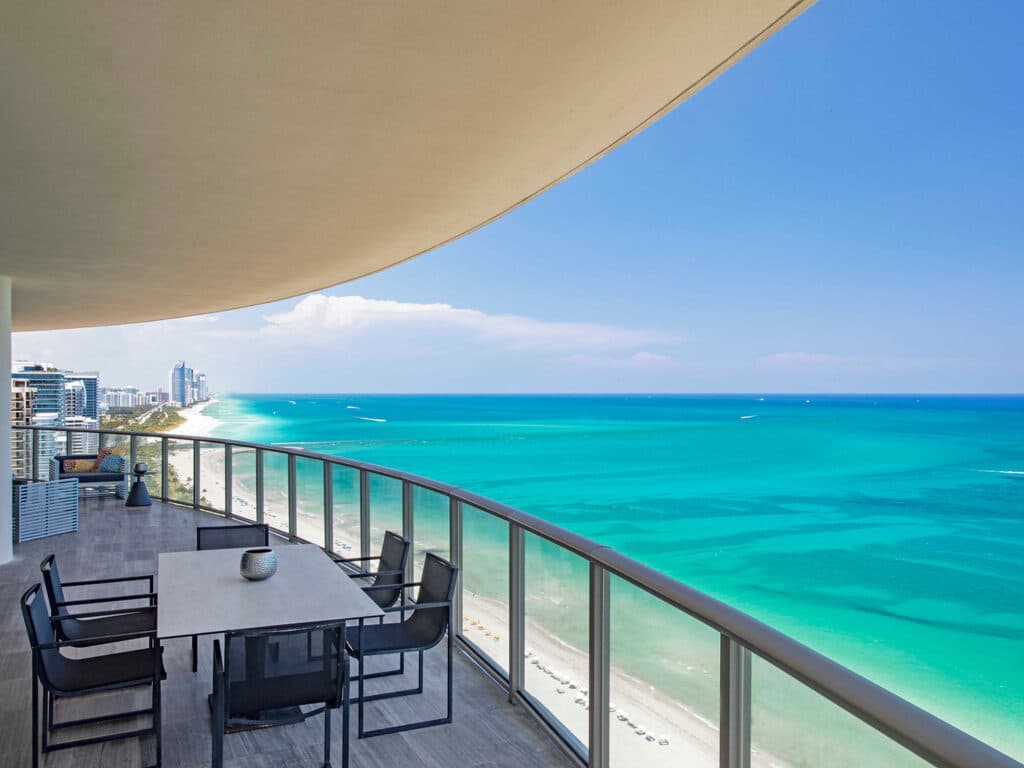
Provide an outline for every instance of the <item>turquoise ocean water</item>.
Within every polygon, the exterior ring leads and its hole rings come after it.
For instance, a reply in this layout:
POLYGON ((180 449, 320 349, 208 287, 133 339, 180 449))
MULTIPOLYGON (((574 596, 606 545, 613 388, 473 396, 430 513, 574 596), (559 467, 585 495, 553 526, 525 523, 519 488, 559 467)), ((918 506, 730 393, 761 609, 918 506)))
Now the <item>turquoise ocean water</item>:
MULTIPOLYGON (((738 607, 1019 758, 1024 752, 1024 397, 756 396, 499 396, 239 395, 224 397, 207 412, 223 421, 218 436, 289 445, 388 465, 458 485, 532 513, 604 543, 738 607)), ((673 619, 635 591, 613 584, 613 641, 620 650, 613 661, 640 679, 654 683, 713 720, 715 681, 694 679, 673 657, 714 664, 714 637, 689 626, 671 630, 673 619), (628 627, 646 624, 660 631, 640 634, 647 651, 630 653, 628 627)), ((795 721, 814 701, 755 668, 755 740, 788 718, 795 721)), ((528 564, 550 557, 543 579, 563 579, 565 591, 582 597, 583 570, 573 563, 557 563, 539 542, 528 542, 528 564)), ((536 620, 562 629, 567 641, 582 644, 583 613, 568 621, 565 606, 527 605, 536 620)), ((466 534, 498 559, 502 554, 501 531, 481 525, 466 534)), ((772 745, 798 763, 815 763, 798 745, 772 745)), ((499 596, 503 587, 499 579, 473 586, 499 596)), ((467 567, 466 579, 488 580, 488 569, 467 567)))

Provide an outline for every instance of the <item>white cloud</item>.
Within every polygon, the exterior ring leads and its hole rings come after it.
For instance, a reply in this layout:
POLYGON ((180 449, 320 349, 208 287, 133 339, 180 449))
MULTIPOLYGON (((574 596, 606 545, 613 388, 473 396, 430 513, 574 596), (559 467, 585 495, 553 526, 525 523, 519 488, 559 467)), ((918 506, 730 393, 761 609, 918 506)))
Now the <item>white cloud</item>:
MULTIPOLYGON (((266 340, 309 346, 322 346, 371 331, 391 333, 447 333, 464 334, 477 341, 516 350, 574 353, 628 351, 651 345, 675 344, 683 340, 679 335, 648 329, 636 329, 596 323, 546 321, 524 316, 495 314, 438 303, 427 304, 371 299, 358 296, 333 296, 315 294, 304 298, 288 311, 266 315, 266 324, 253 335, 266 340)), ((637 351, 636 363, 653 362, 645 357, 658 358, 663 356, 637 351)), ((213 335, 246 335, 231 332, 213 335)))

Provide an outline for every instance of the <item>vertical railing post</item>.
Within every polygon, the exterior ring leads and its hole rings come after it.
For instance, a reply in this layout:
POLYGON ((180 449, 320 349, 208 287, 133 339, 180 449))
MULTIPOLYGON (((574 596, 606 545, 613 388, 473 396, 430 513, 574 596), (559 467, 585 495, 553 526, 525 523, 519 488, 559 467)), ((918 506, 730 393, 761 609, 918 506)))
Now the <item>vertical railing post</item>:
POLYGON ((287 461, 288 507, 288 533, 290 538, 294 540, 297 535, 297 513, 298 501, 297 478, 297 460, 295 454, 289 453, 287 461))
POLYGON ((723 634, 721 638, 720 665, 720 768, 750 768, 751 756, 751 655, 749 650, 727 636, 723 634))
POLYGON ((610 717, 610 577, 608 571, 598 564, 591 561, 589 586, 589 768, 608 768, 610 761, 609 745, 610 717))
POLYGON ((255 479, 256 485, 256 522, 260 524, 264 523, 264 454, 263 449, 256 448, 256 475, 255 479))
POLYGON ((168 438, 162 436, 161 441, 161 500, 167 501, 169 497, 169 443, 168 438))
POLYGON ((365 470, 359 469, 360 502, 360 557, 370 557, 370 492, 369 473, 365 470))
POLYGON ((201 502, 201 459, 200 442, 192 440, 193 458, 193 508, 199 510, 201 502))
POLYGON ((72 446, 72 430, 64 430, 65 442, 65 449, 64 451, 65 455, 73 455, 72 446))
POLYGON ((334 508, 333 495, 333 465, 327 461, 323 461, 323 513, 324 535, 325 548, 330 552, 335 552, 334 537, 334 529, 333 512, 334 508))
POLYGON ((522 527, 510 522, 509 527, 509 641, 508 678, 509 682, 508 693, 509 701, 515 703, 518 692, 525 687, 525 539, 522 527))
POLYGON ((449 496, 449 549, 451 561, 459 570, 460 574, 457 583, 452 606, 452 613, 454 628, 456 636, 461 636, 463 631, 463 592, 464 572, 462 567, 463 563, 463 528, 462 501, 449 496))
POLYGON ((40 470, 40 443, 39 430, 37 429, 32 431, 32 478, 37 481, 41 479, 40 470))
POLYGON ((224 508, 225 518, 231 519, 233 512, 233 449, 231 443, 224 443, 224 508))
POLYGON ((415 581, 414 575, 416 546, 414 534, 414 514, 413 485, 406 480, 402 480, 402 523, 403 537, 412 543, 412 552, 406 563, 404 581, 411 582, 415 581))
POLYGON ((132 434, 129 439, 129 462, 128 471, 133 472, 138 459, 137 435, 132 434))

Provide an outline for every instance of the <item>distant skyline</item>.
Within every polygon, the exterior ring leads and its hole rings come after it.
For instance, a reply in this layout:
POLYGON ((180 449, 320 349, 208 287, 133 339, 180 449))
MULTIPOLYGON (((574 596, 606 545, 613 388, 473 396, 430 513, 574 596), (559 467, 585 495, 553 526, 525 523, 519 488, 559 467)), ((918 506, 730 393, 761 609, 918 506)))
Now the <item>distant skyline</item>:
POLYGON ((834 0, 815 6, 666 118, 573 178, 474 234, 384 272, 307 296, 216 315, 120 327, 14 334, 13 355, 75 369, 99 369, 104 383, 166 388, 167 372, 177 358, 199 361, 220 392, 684 392, 1003 393, 1024 391, 1023 220, 1018 207, 1024 196, 1024 106, 1020 102, 1016 31, 1024 20, 1024 6, 1009 2, 970 6, 930 3, 926 14, 917 5, 834 0))

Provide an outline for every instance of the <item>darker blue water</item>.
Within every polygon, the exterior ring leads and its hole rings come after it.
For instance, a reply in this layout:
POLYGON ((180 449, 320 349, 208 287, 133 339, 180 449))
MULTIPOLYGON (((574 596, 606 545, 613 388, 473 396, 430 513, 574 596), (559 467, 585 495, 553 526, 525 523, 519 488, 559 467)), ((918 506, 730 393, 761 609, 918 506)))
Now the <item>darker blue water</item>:
POLYGON ((1024 397, 786 396, 446 396, 280 395, 228 397, 208 411, 224 422, 218 435, 261 442, 283 443, 393 466, 462 486, 550 520, 609 545, 747 611, 946 718, 1019 756, 1024 755, 1024 643, 1024 397))

